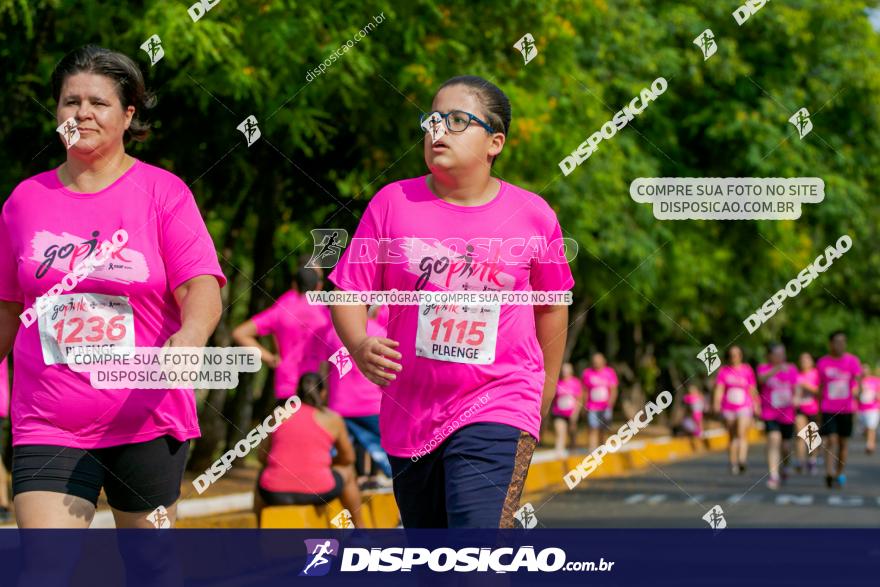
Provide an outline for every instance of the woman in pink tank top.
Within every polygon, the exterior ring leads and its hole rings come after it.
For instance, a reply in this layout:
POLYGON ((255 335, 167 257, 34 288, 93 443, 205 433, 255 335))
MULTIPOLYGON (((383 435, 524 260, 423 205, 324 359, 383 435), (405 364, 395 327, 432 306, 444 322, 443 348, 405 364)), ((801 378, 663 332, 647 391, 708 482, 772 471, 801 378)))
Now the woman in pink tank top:
POLYGON ((288 419, 267 439, 269 443, 268 451, 261 453, 260 460, 265 464, 258 481, 255 504, 258 515, 264 505, 325 505, 338 497, 351 516, 351 522, 357 527, 363 527, 360 492, 356 484, 353 466, 354 450, 348 437, 343 419, 325 406, 326 394, 320 376, 314 373, 306 373, 300 378, 297 393, 302 402, 301 408, 288 419), (335 456, 330 455, 333 448, 337 450, 335 456))

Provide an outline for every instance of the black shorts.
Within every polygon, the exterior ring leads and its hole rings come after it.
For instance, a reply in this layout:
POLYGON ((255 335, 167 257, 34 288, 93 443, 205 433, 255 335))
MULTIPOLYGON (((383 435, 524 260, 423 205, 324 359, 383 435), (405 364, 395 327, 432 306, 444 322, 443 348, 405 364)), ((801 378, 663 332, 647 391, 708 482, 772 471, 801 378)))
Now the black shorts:
POLYGON ((787 424, 772 420, 764 420, 766 433, 775 432, 780 432, 783 439, 788 440, 794 438, 794 424, 792 423, 787 424))
POLYGON ((836 434, 840 437, 844 438, 848 438, 852 436, 853 426, 853 413, 847 413, 827 414, 823 413, 821 418, 820 433, 821 436, 836 434))
POLYGON ((189 441, 181 441, 166 435, 150 441, 96 449, 82 449, 49 445, 21 445, 13 447, 13 496, 30 491, 49 491, 84 498, 96 506, 101 489, 105 491, 110 507, 123 512, 149 512, 160 506, 171 506, 180 497, 182 480, 188 452, 189 441))
POLYGON ((274 492, 266 490, 258 483, 258 489, 261 496, 266 505, 274 506, 287 505, 325 505, 341 495, 344 481, 339 472, 335 470, 331 470, 335 483, 334 487, 326 492, 320 494, 308 493, 284 492, 274 492))

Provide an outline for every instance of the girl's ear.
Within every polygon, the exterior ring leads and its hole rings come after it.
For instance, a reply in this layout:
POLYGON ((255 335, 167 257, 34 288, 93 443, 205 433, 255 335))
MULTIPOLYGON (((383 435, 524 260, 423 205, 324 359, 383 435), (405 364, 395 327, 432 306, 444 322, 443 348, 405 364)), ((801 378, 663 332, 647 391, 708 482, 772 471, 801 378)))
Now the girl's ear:
POLYGON ((506 136, 502 133, 494 133, 491 138, 490 146, 488 150, 488 154, 494 158, 502 152, 506 140, 506 136))

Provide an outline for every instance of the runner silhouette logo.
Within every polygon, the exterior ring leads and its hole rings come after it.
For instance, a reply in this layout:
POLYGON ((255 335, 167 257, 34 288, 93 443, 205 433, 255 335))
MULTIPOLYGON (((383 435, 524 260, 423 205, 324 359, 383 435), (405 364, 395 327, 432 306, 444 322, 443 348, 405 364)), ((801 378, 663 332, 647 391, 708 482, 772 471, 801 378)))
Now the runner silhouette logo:
POLYGON ((309 577, 326 575, 330 571, 332 560, 338 556, 339 550, 339 544, 337 540, 331 539, 308 539, 304 541, 306 546, 307 558, 306 565, 298 576, 309 576, 309 577))

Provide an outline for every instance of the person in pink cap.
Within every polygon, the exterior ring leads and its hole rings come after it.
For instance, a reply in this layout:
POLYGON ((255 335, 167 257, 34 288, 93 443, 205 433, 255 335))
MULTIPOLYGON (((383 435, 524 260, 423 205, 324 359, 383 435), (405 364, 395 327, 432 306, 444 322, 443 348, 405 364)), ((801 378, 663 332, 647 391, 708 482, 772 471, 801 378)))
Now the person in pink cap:
POLYGON ((743 362, 743 353, 739 346, 731 346, 727 353, 728 364, 722 366, 717 373, 713 399, 713 410, 721 414, 727 427, 730 439, 728 448, 729 466, 732 474, 739 475, 745 473, 748 453, 748 433, 754 413, 758 408, 755 374, 751 366, 743 362))
MULTIPOLYGON (((806 352, 801 354, 798 361, 799 369, 796 392, 796 401, 797 411, 795 428, 798 432, 811 423, 817 424, 819 408, 818 399, 819 379, 818 372, 815 368, 812 356, 806 352)), ((796 456, 795 469, 797 473, 803 472, 803 465, 806 461, 808 474, 814 475, 818 473, 816 453, 808 453, 806 442, 795 442, 795 452, 796 456)))
POLYGON ((592 355, 590 368, 585 369, 581 378, 584 388, 585 404, 589 434, 588 439, 588 451, 592 452, 601 444, 605 442, 611 423, 613 408, 616 402, 618 391, 618 379, 614 369, 608 366, 604 354, 596 352, 592 355))
POLYGON ((567 362, 563 364, 560 380, 557 385, 557 391, 553 404, 552 410, 555 439, 555 450, 559 453, 563 453, 568 446, 573 446, 577 429, 578 416, 583 402, 583 388, 580 380, 574 373, 574 368, 571 363, 567 362))

